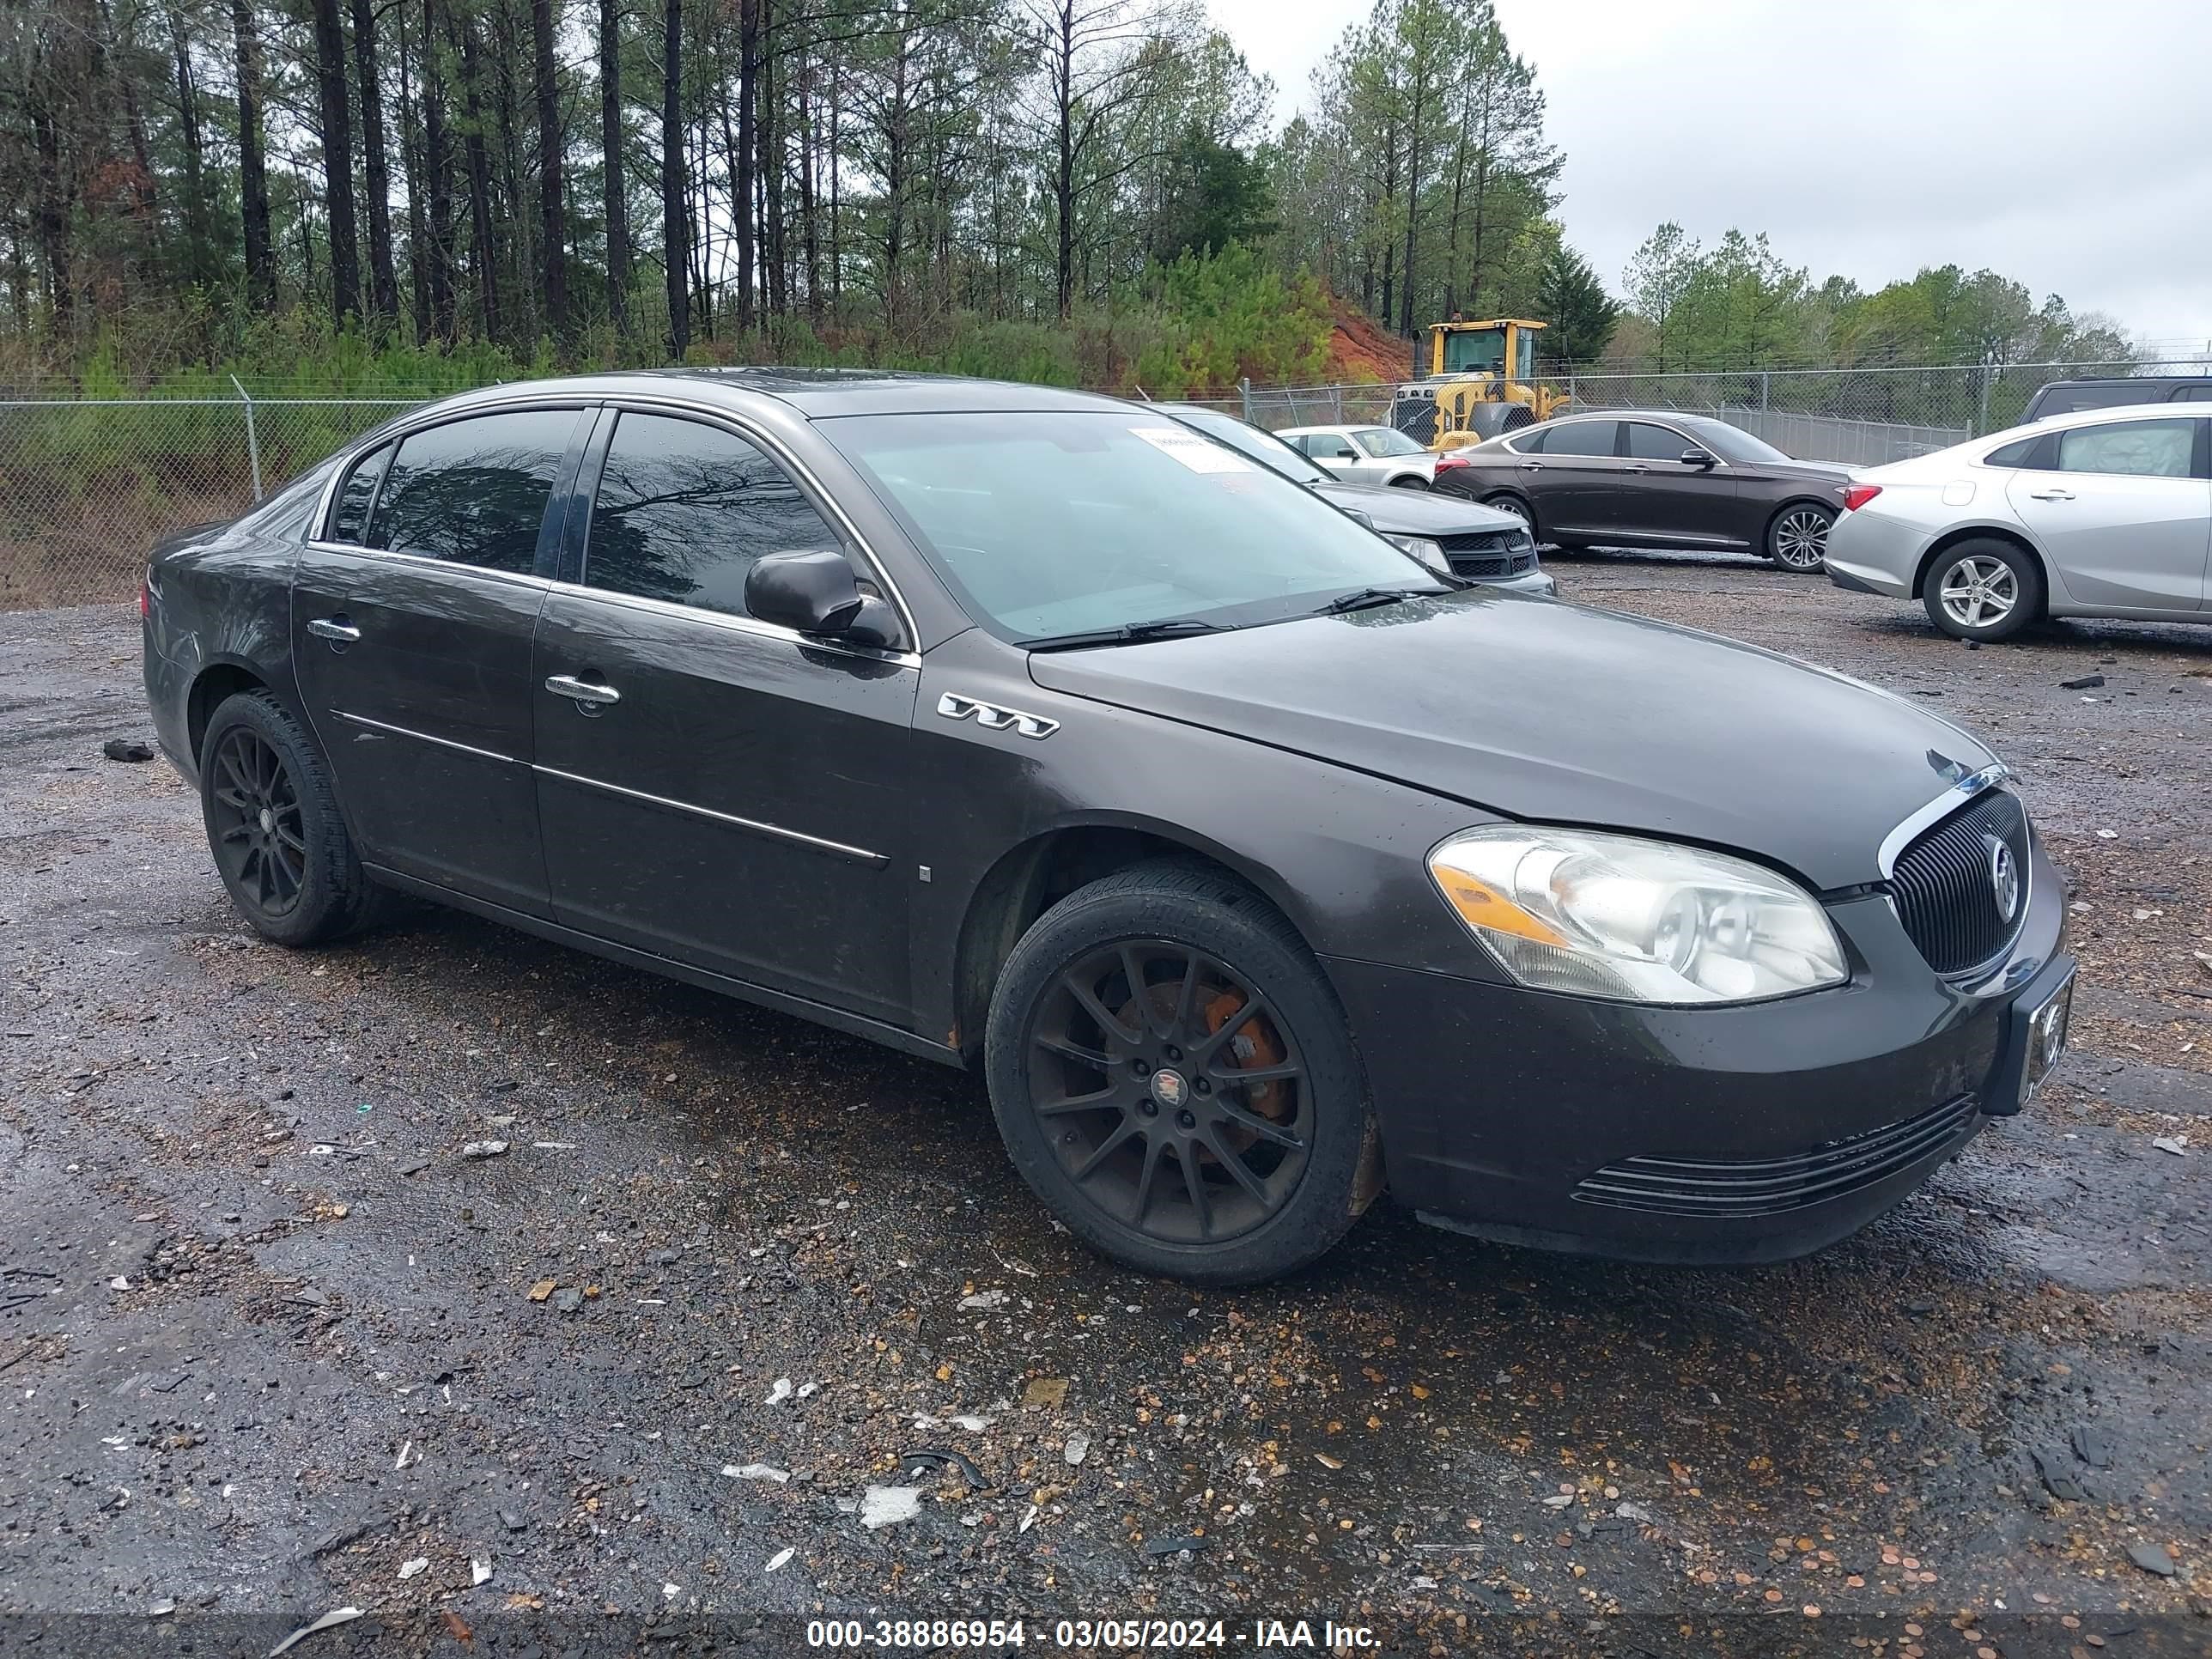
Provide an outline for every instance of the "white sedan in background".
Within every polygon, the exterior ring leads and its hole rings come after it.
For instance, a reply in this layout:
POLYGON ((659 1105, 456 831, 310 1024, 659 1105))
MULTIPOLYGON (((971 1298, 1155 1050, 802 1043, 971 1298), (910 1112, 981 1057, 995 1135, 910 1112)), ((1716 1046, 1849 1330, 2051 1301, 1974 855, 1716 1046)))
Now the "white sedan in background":
MULTIPOLYGON (((1346 424, 1291 428, 1276 434, 1343 482, 1362 485, 1426 489, 1434 485, 1440 457, 1403 433, 1386 425, 1346 424)), ((1462 467, 1467 463, 1455 456, 1445 465, 1462 467)))
POLYGON ((2100 409, 2012 429, 1900 463, 1856 472, 1826 542, 1826 567, 1832 581, 1847 589, 1921 601, 1936 626, 1958 639, 2004 640, 2039 617, 2087 617, 2212 623, 2212 412, 2166 404, 2100 409))

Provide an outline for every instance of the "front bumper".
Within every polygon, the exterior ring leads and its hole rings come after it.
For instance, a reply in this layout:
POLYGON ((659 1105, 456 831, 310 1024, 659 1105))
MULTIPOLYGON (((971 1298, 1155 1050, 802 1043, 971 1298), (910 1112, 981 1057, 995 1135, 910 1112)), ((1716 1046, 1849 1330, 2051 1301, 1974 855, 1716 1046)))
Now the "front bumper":
POLYGON ((1497 579, 1473 578, 1483 587, 1549 598, 1557 597, 1557 582, 1553 576, 1540 566, 1515 576, 1497 579))
POLYGON ((1350 1016, 1368 1073, 1394 1196, 1427 1221, 1505 1242, 1638 1260, 1700 1263, 1773 1261, 1809 1253, 1856 1231, 1904 1200, 1996 1115, 2019 1109, 2026 1015, 2045 1001, 2073 969, 2062 945, 2063 884, 2038 845, 2029 915, 1992 995, 1954 991, 1929 969, 1879 895, 1831 904, 1854 962, 1847 986, 1766 1003, 1714 1009, 1653 1008, 1608 1003, 1340 959, 1328 962, 1350 1016))

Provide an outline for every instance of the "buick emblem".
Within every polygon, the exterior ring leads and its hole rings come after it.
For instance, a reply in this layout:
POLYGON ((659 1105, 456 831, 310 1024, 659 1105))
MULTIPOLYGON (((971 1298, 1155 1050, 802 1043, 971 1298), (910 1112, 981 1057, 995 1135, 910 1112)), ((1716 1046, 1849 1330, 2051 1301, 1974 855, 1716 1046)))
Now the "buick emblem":
POLYGON ((1183 1104, 1188 1085, 1181 1074, 1174 1071, 1163 1068, 1153 1073, 1151 1080, 1151 1091, 1159 1105, 1170 1110, 1178 1109, 1183 1104))
POLYGON ((1991 889, 2001 920, 2007 923, 2012 922, 2017 914, 2021 896, 2021 882, 2016 861, 2010 848, 2002 839, 1992 836, 1986 838, 1991 889))

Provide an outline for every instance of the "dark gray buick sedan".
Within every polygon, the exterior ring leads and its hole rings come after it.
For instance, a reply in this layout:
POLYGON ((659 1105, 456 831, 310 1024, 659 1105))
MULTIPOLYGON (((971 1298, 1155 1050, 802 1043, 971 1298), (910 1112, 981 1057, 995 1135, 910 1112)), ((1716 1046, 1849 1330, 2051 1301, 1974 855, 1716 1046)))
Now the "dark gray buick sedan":
POLYGON ((143 598, 146 683, 162 745, 200 793, 213 860, 239 910, 267 939, 306 946, 364 926, 392 892, 433 900, 954 1065, 980 1066, 1013 1163, 1075 1234, 1138 1268, 1216 1284, 1265 1279, 1319 1257, 1382 1189, 1431 1222, 1509 1241, 1670 1261, 1766 1260, 1819 1248, 1893 1206, 1995 1115, 2019 1111, 2063 1044, 2071 976, 2060 883, 1997 757, 1966 732, 1869 687, 1719 638, 1443 578, 1297 485, 1141 407, 1053 390, 949 380, 763 371, 617 375, 501 387, 425 407, 368 435, 235 522, 173 537, 151 558, 143 598))

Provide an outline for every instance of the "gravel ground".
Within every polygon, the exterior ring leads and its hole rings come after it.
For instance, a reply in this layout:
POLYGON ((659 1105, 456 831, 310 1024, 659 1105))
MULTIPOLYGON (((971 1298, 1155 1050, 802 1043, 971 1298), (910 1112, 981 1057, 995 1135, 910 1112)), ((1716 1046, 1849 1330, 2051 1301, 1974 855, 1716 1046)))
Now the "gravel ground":
POLYGON ((1978 652, 1941 639, 1916 611, 1738 561, 1565 557, 1554 564, 1568 596, 1734 634, 1924 698, 1997 742, 2070 877, 2082 976, 2071 1056, 2029 1113, 1997 1124, 1893 1217, 1809 1261, 1739 1273, 1633 1268, 1496 1249, 1422 1228, 1385 1200, 1317 1271, 1264 1291, 1200 1294, 1105 1267, 1049 1224, 1008 1169, 973 1079, 446 913, 427 910, 345 948, 292 955, 248 936, 212 876, 192 798, 166 767, 104 761, 104 738, 145 736, 134 617, 110 609, 0 616, 0 1651, 255 1653, 329 1608, 364 1611, 297 1652, 691 1650, 737 1638, 795 1648, 809 1616, 1038 1619, 1218 1618, 1225 1649, 1264 1647, 1265 1620, 1370 1626, 1393 1651, 1494 1644, 1581 1652, 2182 1653, 2212 1647, 2212 630, 2072 625, 1978 652), (918 1514, 873 1530, 851 1508, 872 1486, 920 1488, 918 1514))

